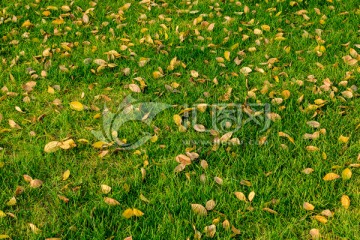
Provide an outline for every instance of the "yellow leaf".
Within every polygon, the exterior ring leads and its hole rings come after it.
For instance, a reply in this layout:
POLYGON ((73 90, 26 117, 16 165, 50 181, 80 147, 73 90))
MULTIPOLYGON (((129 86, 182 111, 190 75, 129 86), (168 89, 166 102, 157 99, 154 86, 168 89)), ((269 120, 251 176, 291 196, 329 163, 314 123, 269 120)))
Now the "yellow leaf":
POLYGON ((107 185, 103 184, 102 183, 101 188, 102 193, 107 194, 111 191, 111 187, 107 185))
POLYGON ((253 200, 255 196, 255 192, 253 191, 249 193, 248 198, 251 203, 252 201, 253 200))
POLYGON ((179 126, 181 125, 182 121, 182 120, 181 116, 176 114, 176 115, 173 116, 173 119, 176 125, 179 126))
POLYGON ((315 207, 313 207, 315 206, 310 203, 306 202, 303 203, 303 208, 308 211, 310 211, 314 210, 315 207))
POLYGON ((191 207, 194 213, 201 216, 205 216, 207 215, 207 211, 205 207, 200 204, 191 204, 191 207))
POLYGON ((26 20, 22 25, 22 27, 28 27, 32 26, 32 25, 30 21, 31 20, 26 20))
POLYGON ((34 225, 35 224, 29 223, 30 228, 33 233, 37 234, 41 232, 41 230, 34 225))
POLYGON ((343 180, 347 180, 351 178, 352 176, 352 171, 348 168, 347 168, 343 170, 342 174, 342 178, 343 180))
POLYGON ((225 51, 224 54, 224 58, 228 61, 230 61, 230 52, 229 51, 225 51))
POLYGON ((49 11, 43 11, 42 14, 47 17, 48 16, 52 13, 49 11))
POLYGON ((64 23, 64 20, 61 18, 57 19, 56 19, 51 22, 56 25, 60 25, 64 23))
POLYGON ((263 25, 262 24, 261 29, 265 31, 270 31, 270 26, 268 25, 263 25))
POLYGON ((331 173, 326 174, 323 178, 323 180, 328 181, 334 180, 338 178, 340 178, 340 176, 338 174, 334 173, 331 172, 331 173))
POLYGON ((350 205, 350 199, 347 195, 343 195, 341 198, 341 202, 342 206, 346 209, 348 209, 350 205))
POLYGON ((153 74, 153 76, 155 79, 160 78, 164 76, 160 71, 155 71, 151 74, 153 74))
POLYGON ((199 75, 200 74, 196 71, 195 70, 191 70, 190 72, 192 77, 197 78, 199 75))
POLYGON ((102 141, 97 141, 99 142, 95 142, 94 144, 91 145, 95 148, 100 149, 108 145, 107 143, 102 141))
POLYGON ((143 216, 145 214, 143 212, 135 208, 132 209, 133 211, 134 216, 139 217, 143 216))
POLYGON ((9 235, 1 234, 0 235, 0 239, 8 239, 11 237, 9 235))
POLYGON ((318 151, 320 149, 318 147, 312 146, 308 146, 307 145, 306 150, 310 152, 318 151))
POLYGON ((6 214, 2 211, 0 209, 0 218, 6 217, 6 214))
POLYGON ((344 137, 346 136, 341 135, 338 139, 339 142, 343 143, 347 143, 349 139, 349 137, 344 137))
POLYGON ((17 202, 15 197, 13 197, 5 204, 8 206, 12 206, 16 205, 16 201, 17 202))
POLYGON ((325 222, 326 224, 328 220, 323 216, 317 215, 313 217, 315 218, 313 219, 315 219, 321 223, 325 224, 325 222))
POLYGON ((70 103, 70 108, 77 111, 81 111, 85 109, 84 108, 83 104, 77 101, 74 101, 70 103))
POLYGON ((64 181, 68 179, 70 175, 70 170, 67 170, 63 173, 62 178, 63 176, 63 181, 64 181))
POLYGON ((133 209, 129 208, 127 209, 123 212, 122 216, 128 219, 134 216, 134 214, 133 209))
POLYGON ((105 196, 104 201, 105 203, 111 206, 121 205, 120 204, 117 200, 116 200, 112 198, 106 197, 105 196))

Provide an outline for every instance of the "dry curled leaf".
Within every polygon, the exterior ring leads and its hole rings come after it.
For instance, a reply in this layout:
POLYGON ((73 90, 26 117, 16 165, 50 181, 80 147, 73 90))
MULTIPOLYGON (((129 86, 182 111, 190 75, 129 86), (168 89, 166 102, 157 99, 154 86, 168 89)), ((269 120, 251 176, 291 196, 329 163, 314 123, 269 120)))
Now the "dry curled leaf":
POLYGON ((35 224, 29 223, 29 226, 32 232, 36 234, 38 234, 42 231, 34 225, 35 224))
POLYGON ((213 210, 214 209, 216 205, 215 201, 211 199, 212 200, 210 200, 206 202, 206 206, 205 206, 208 211, 213 210))
POLYGON ((111 206, 121 205, 120 204, 117 200, 116 200, 112 198, 106 197, 105 196, 104 201, 105 203, 111 206))
POLYGON ((207 211, 205 207, 200 204, 191 204, 191 207, 194 213, 200 216, 205 216, 207 215, 207 211))
POLYGON ((110 186, 103 184, 101 186, 101 190, 103 194, 107 194, 110 193, 112 188, 110 186))
POLYGON ((223 179, 219 177, 214 177, 214 180, 217 184, 222 185, 223 183, 223 179))
POLYGON ((303 203, 303 208, 308 211, 310 211, 314 210, 315 207, 313 207, 315 206, 310 203, 306 202, 303 203))
POLYGON ((206 236, 212 238, 215 236, 216 230, 216 225, 212 224, 213 225, 207 226, 205 227, 204 230, 206 236))
POLYGON ((129 84, 129 89, 133 92, 138 93, 142 92, 141 91, 140 87, 136 84, 129 84))
POLYGON ((314 228, 310 230, 309 233, 311 235, 312 239, 319 239, 320 237, 320 231, 317 229, 314 228))
POLYGON ((37 179, 34 179, 30 181, 30 187, 34 188, 38 188, 42 186, 43 182, 41 180, 37 179))
POLYGON ((306 174, 311 174, 314 170, 315 169, 309 168, 305 168, 302 172, 306 174))
POLYGON ((273 214, 277 214, 279 213, 274 210, 266 207, 264 208, 263 209, 263 210, 273 214))
POLYGON ((253 191, 251 191, 248 196, 249 201, 252 202, 255 196, 255 192, 253 191))
POLYGON ((242 201, 245 201, 246 203, 247 199, 244 193, 240 192, 236 192, 234 193, 237 198, 242 201))

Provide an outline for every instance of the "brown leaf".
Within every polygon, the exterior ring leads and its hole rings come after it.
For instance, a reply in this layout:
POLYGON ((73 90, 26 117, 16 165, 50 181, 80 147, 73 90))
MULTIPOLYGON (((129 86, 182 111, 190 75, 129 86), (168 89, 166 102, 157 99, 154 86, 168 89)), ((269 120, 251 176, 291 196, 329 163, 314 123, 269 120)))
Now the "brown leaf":
POLYGON ((305 168, 302 172, 306 174, 311 174, 314 170, 315 169, 309 168, 305 168))
POLYGON ((191 207, 194 213, 200 216, 205 216, 207 215, 207 211, 205 207, 200 204, 191 204, 191 207))
POLYGON ((42 186, 43 182, 41 180, 37 179, 34 179, 30 181, 30 187, 34 188, 38 188, 42 186))
POLYGON ((310 230, 309 233, 311 235, 312 239, 320 239, 320 231, 317 229, 314 228, 310 230))
POLYGON ((247 199, 244 193, 240 192, 236 192, 234 193, 237 198, 242 201, 245 201, 246 203, 247 199))
POLYGON ((60 195, 58 195, 58 198, 64 202, 67 203, 69 202, 69 199, 67 197, 60 195))
POLYGON ((303 203, 303 208, 308 211, 310 211, 314 210, 315 207, 313 207, 315 206, 310 203, 306 202, 303 203))
POLYGON ((116 200, 112 198, 106 197, 105 196, 104 201, 105 203, 111 206, 121 205, 120 204, 117 200, 116 200))
POLYGON ((273 214, 279 214, 274 210, 266 207, 264 208, 263 209, 263 210, 273 214))
POLYGON ((211 199, 212 200, 210 200, 206 202, 206 206, 205 206, 208 211, 210 211, 214 209, 216 205, 215 201, 211 199))
POLYGON ((215 182, 220 185, 224 184, 223 183, 223 179, 220 179, 222 178, 215 176, 217 177, 214 177, 215 182))
POLYGON ((191 163, 191 158, 183 154, 179 154, 181 155, 176 156, 176 158, 175 158, 177 162, 182 164, 185 165, 190 165, 191 163))

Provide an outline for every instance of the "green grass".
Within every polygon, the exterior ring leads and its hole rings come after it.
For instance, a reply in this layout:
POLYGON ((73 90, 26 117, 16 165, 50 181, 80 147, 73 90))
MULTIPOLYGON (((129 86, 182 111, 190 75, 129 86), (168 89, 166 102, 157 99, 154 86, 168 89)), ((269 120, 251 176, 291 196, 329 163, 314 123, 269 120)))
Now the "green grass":
MULTIPOLYGON (((310 228, 319 229, 322 239, 360 239, 360 187, 359 169, 348 165, 359 164, 360 144, 360 94, 360 64, 349 65, 342 58, 354 50, 360 53, 359 38, 360 4, 356 1, 240 1, 155 1, 150 10, 138 1, 131 1, 131 7, 118 17, 120 7, 124 6, 125 1, 43 1, 17 0, 0 3, 0 164, 0 209, 7 215, 0 218, 0 236, 16 239, 123 239, 131 235, 135 239, 194 239, 194 227, 207 239, 204 228, 214 223, 216 227, 215 239, 311 239, 310 228), (221 145, 217 150, 213 149, 213 137, 209 132, 199 133, 190 127, 185 133, 179 130, 173 119, 173 115, 180 114, 186 104, 190 107, 202 103, 271 103, 274 97, 284 99, 280 105, 271 104, 271 111, 280 115, 282 119, 272 123, 267 131, 263 132, 251 122, 232 134, 242 141, 241 145, 221 145), (113 112, 128 94, 141 101, 150 101, 176 105, 158 114, 150 126, 139 123, 130 123, 120 128, 119 139, 136 140, 143 130, 159 137, 156 142, 147 142, 136 150, 117 151, 115 146, 100 150, 91 145, 99 140, 92 135, 91 130, 101 130, 103 118, 93 118, 96 114, 100 115, 105 103, 113 112), (199 158, 180 173, 174 173, 176 155, 191 151, 199 153, 199 158), (43 147, 51 141, 61 141, 67 138, 73 139, 77 147, 46 154, 43 147), (217 206, 205 216, 199 216, 191 210, 191 204, 204 204, 211 199, 215 200, 217 206), (315 140, 305 140, 302 135, 318 131, 305 123, 312 120, 318 121, 327 132, 315 140), (349 180, 339 179, 324 182, 323 177, 331 171, 340 175, 345 168, 351 168, 352 176, 349 180), (98 71, 96 63, 84 64, 85 58, 102 59, 117 66, 98 71), (139 93, 132 93, 127 86, 132 83, 140 85, 135 77, 142 77, 147 86, 139 93), (136 208, 143 212, 144 216, 127 219, 121 215, 127 208, 136 208), (335 214, 324 224, 313 218, 327 208, 335 214), (44 182, 40 188, 32 188, 23 178, 24 173, 44 182), (252 203, 238 200, 233 192, 242 192, 247 196, 252 191, 256 192, 252 203), (239 236, 221 226, 224 219, 241 231, 239 236), (69 107, 72 101, 78 101, 89 108, 82 111, 75 111, 69 107), (326 100, 317 110, 303 111, 317 99, 326 100), (177 67, 172 71, 166 69, 174 57, 186 65, 177 67), (22 86, 30 81, 37 81, 33 91, 26 93, 22 86), (345 209, 339 199, 346 194, 351 200, 350 208, 345 209), (109 61, 105 52, 116 50, 122 56, 109 61), (230 51, 230 61, 224 60, 223 66, 217 62, 216 57, 224 57, 225 51, 230 51), (121 205, 110 206, 104 202, 104 196, 116 199, 121 205), (270 26, 270 31, 263 31, 261 35, 254 35, 254 29, 261 29, 262 24, 270 26), (302 207, 305 201, 315 205, 314 211, 307 211, 302 207), (230 86, 233 91, 226 101, 219 100, 230 86), (165 76, 157 79, 152 75, 161 66, 165 76), (101 193, 101 183, 113 188, 109 194, 101 193), (327 77, 332 83, 329 91, 321 90, 327 77), (169 91, 166 86, 175 82, 179 84, 176 92, 169 91), (293 144, 287 138, 278 136, 280 131, 286 133, 295 139, 293 144), (51 22, 62 15, 64 24, 56 26, 51 22), (143 68, 138 64, 141 57, 151 58, 143 68), (246 76, 239 71, 245 66, 254 70, 246 76), (326 50, 320 55, 313 49, 318 46, 324 46, 326 50), (64 182, 61 175, 68 169, 72 174, 64 182), (6 204, 14 195, 18 202, 11 207, 6 204), (216 23, 213 31, 206 30, 205 23, 216 23), (9 127, 9 120, 14 120, 22 129, 9 127), (310 152, 305 148, 310 145, 318 147, 320 151, 310 152), (17 186, 24 186, 24 193, 15 196, 17 186), (43 57, 43 50, 51 48, 52 56, 43 57), (286 100, 282 95, 282 90, 290 90, 290 97, 286 100), (208 170, 201 167, 200 160, 206 160, 209 165, 208 170), (353 92, 352 98, 344 98, 342 92, 347 91, 353 92), (337 140, 342 135, 350 138, 346 144, 337 140), (263 135, 267 137, 266 144, 260 146, 258 142, 263 135), (30 222, 42 231, 37 233, 30 229, 30 222), (279 61, 271 65, 265 64, 270 57, 279 61), (86 25, 82 19, 87 9, 89 21, 86 25), (307 167, 315 171, 308 175, 301 172, 307 167), (155 43, 142 42, 149 34, 155 43), (223 185, 216 184, 214 177, 223 178, 223 185), (28 68, 32 68, 39 77, 26 73, 28 68), (198 78, 191 77, 191 69, 200 73, 198 78), (72 9, 67 13, 60 8, 65 4, 72 9), (250 90, 255 90, 256 98, 247 97, 250 90), (66 196, 70 202, 64 203, 57 195, 66 196), (242 180, 251 181, 251 187, 240 184, 242 180), (203 13, 202 23, 192 24, 203 13), (267 81, 270 85, 267 92, 261 92, 267 81), (303 9, 307 10, 306 17, 296 13, 303 9), (121 71, 129 67, 131 73, 127 76, 121 71), (103 158, 98 155, 104 150, 110 150, 103 158), (51 5, 49 17, 42 14, 51 5), (55 94, 48 93, 48 86, 54 87, 55 94), (52 103, 59 98, 63 104, 57 106, 52 103), (272 209, 278 214, 263 211, 265 207, 272 209), (240 65, 234 63, 236 57, 243 60, 240 65), (30 19, 31 27, 21 26, 30 19), (308 75, 313 75, 317 81, 309 81, 308 75), (60 71, 61 64, 67 68, 68 72, 60 71), (146 177, 142 177, 141 168, 146 169, 146 177), (206 182, 199 181, 202 174, 206 176, 206 182), (257 47, 255 52, 248 52, 249 47, 257 47), (256 72, 255 67, 264 69, 264 73, 256 72), (182 42, 178 36, 182 32, 185 36, 182 42), (127 45, 128 49, 121 51, 121 45, 127 45), (47 77, 41 77, 41 71, 46 71, 47 77), (150 202, 140 199, 142 193, 150 202), (249 12, 244 13, 244 6, 249 6, 249 12), (283 41, 276 37, 283 32, 283 41), (242 41, 243 35, 248 35, 249 39, 242 41), (64 48, 62 43, 67 43, 70 48, 64 48), (31 102, 23 101, 27 95, 31 102), (226 17, 233 20, 226 24, 226 17), (14 108, 19 106, 23 114, 14 108), (54 34, 55 27, 60 34, 54 34), (305 30, 310 36, 304 37, 305 30), (178 10, 190 10, 183 13, 178 10)), ((199 122, 211 129, 211 115, 209 110, 199 114, 199 122)), ((352 57, 360 61, 360 57, 352 52, 352 57)))

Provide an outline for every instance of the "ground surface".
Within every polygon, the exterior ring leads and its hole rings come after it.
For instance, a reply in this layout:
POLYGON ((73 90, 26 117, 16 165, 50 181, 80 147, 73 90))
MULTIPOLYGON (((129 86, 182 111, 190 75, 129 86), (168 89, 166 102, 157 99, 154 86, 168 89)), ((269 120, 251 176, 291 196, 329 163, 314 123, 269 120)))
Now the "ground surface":
POLYGON ((360 7, 357 1, 208 1, 116 1, 33 1, 17 0, 0 2, 0 238, 23 239, 132 239, 185 239, 189 238, 242 239, 360 239, 360 181, 359 174, 360 156, 360 100, 359 96, 360 78, 360 44, 359 37, 360 7), (143 110, 132 121, 117 127, 114 123, 126 115, 103 115, 104 103, 113 114, 128 94, 139 101, 131 111, 143 110), (114 138, 116 132, 121 143, 134 142, 148 132, 152 139, 135 149, 121 151, 114 138), (172 105, 155 116, 143 103, 172 105), (96 137, 91 132, 102 130, 104 120, 114 124, 103 129, 107 139, 96 137), (264 103, 270 104, 270 109, 261 108, 264 103))

